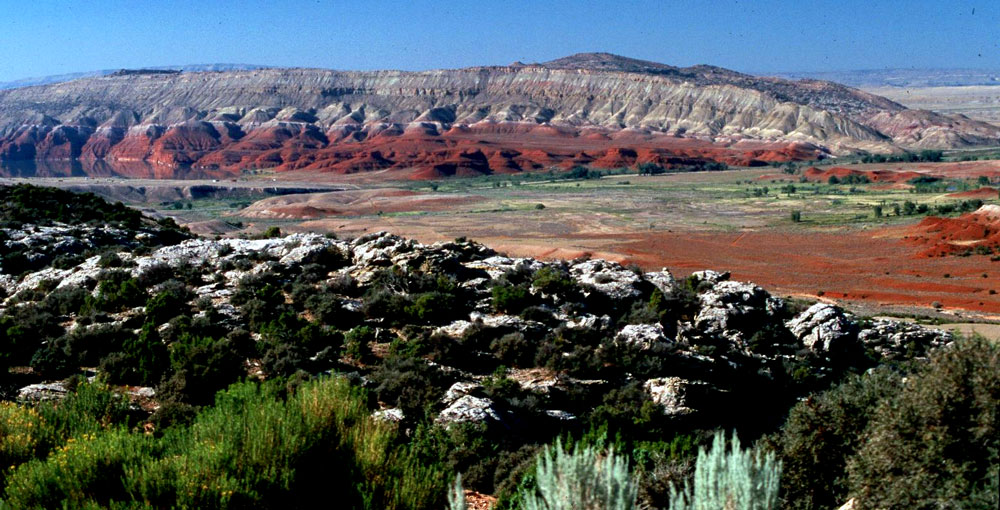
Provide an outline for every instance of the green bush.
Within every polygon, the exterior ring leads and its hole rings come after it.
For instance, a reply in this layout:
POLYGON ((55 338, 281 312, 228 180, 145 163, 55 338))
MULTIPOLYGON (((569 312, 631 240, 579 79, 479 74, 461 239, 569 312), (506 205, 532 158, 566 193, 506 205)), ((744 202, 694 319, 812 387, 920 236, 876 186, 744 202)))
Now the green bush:
POLYGON ((0 485, 4 485, 7 476, 12 469, 10 467, 24 463, 40 455, 44 446, 42 442, 41 432, 45 426, 44 420, 39 412, 33 408, 8 402, 0 402, 0 485))
POLYGON ((734 435, 728 449, 725 437, 721 432, 716 434, 710 451, 702 448, 698 455, 693 485, 688 485, 682 490, 673 490, 671 497, 671 510, 722 509, 744 510, 769 510, 778 508, 781 471, 781 464, 772 452, 764 453, 741 449, 738 437, 734 435))
POLYGON ((175 280, 171 282, 180 284, 178 285, 169 287, 158 293, 146 302, 145 309, 147 320, 157 325, 165 323, 178 315, 184 314, 190 311, 188 303, 193 296, 193 294, 175 280))
POLYGON ((11 472, 4 499, 14 508, 194 508, 214 509, 261 508, 312 508, 330 505, 332 496, 340 507, 366 509, 439 508, 445 504, 445 492, 451 475, 436 462, 419 463, 411 450, 398 446, 395 428, 370 419, 364 397, 342 379, 326 379, 304 384, 285 399, 281 399, 282 385, 241 383, 219 394, 215 406, 199 414, 190 427, 173 427, 161 439, 115 427, 102 431, 80 434, 46 458, 25 462, 11 472))
POLYGON ((282 237, 282 233, 279 227, 275 226, 270 226, 262 232, 258 237, 264 239, 269 239, 282 237))
POLYGON ((530 300, 531 296, 527 285, 520 285, 500 284, 492 287, 492 303, 493 307, 497 312, 514 314, 518 313, 531 304, 530 300))
POLYGON ((569 275, 566 271, 548 266, 546 266, 536 271, 532 279, 532 284, 533 288, 547 295, 556 295, 565 296, 577 291, 577 287, 576 283, 569 275))
POLYGON ((860 506, 866 508, 996 508, 1000 500, 997 490, 997 479, 1000 474, 1000 404, 1000 345, 978 338, 958 342, 932 355, 928 363, 907 379, 897 393, 879 403, 863 436, 863 442, 849 462, 850 495, 856 497, 860 506))
POLYGON ((84 315, 100 311, 114 313, 143 305, 147 299, 147 293, 137 279, 129 277, 126 273, 118 271, 105 274, 103 280, 99 283, 97 296, 88 296, 79 312, 84 315))
POLYGON ((178 339, 169 346, 169 355, 173 375, 162 385, 159 391, 161 400, 175 399, 181 402, 197 405, 209 404, 216 392, 235 382, 246 374, 243 362, 227 339, 218 339, 193 333, 189 331, 182 331, 178 339))
POLYGON ((7 222, 16 222, 49 225, 55 222, 71 224, 79 224, 91 222, 99 222, 103 224, 115 224, 133 228, 139 227, 143 216, 139 211, 127 207, 120 202, 112 204, 92 193, 77 193, 55 188, 34 186, 29 184, 19 184, 0 187, 0 220, 7 222))
POLYGON ((570 452, 563 448, 561 441, 557 440, 554 446, 547 447, 538 455, 535 474, 536 484, 534 490, 526 491, 521 495, 524 510, 559 510, 600 509, 629 510, 636 507, 637 486, 629 471, 628 461, 625 457, 615 454, 614 450, 602 452, 591 446, 582 447, 578 445, 570 452))
POLYGON ((345 336, 344 342, 345 354, 349 357, 358 362, 365 363, 371 362, 373 357, 371 348, 371 344, 375 339, 375 331, 371 328, 367 326, 359 326, 349 331, 345 336))
POLYGON ((878 403, 898 391, 901 385, 901 377, 897 372, 883 368, 850 378, 835 388, 815 396, 810 396, 793 407, 779 437, 777 446, 783 463, 782 491, 785 509, 816 510, 833 508, 847 500, 847 461, 862 444, 863 435, 878 403))
POLYGON ((438 323, 446 321, 461 314, 462 311, 457 302, 453 294, 434 291, 419 294, 414 298, 412 304, 405 307, 405 313, 413 322, 428 323, 438 323))
POLYGON ((397 356, 392 356, 379 365, 371 374, 370 379, 374 387, 373 392, 380 402, 401 409, 408 423, 413 423, 431 415, 434 406, 444 393, 445 380, 439 370, 420 358, 397 356))
POLYGON ((139 334, 133 336, 125 341, 121 350, 111 354, 103 359, 101 364, 102 372, 109 382, 119 384, 127 384, 147 386, 154 386, 160 383, 170 366, 170 355, 159 334, 154 322, 147 321, 139 334))

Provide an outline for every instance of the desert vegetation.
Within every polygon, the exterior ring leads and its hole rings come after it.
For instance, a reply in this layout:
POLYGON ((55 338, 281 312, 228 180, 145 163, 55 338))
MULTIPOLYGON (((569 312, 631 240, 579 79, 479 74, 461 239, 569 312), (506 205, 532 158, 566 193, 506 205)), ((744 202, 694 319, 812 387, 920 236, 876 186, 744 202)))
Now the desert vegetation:
MULTIPOLYGON (((751 508, 828 508, 853 499, 863 507, 996 506, 998 351, 996 345, 901 322, 857 317, 831 305, 782 300, 755 286, 709 270, 682 279, 595 259, 552 262, 509 258, 465 238, 429 246, 380 232, 348 240, 273 230, 255 239, 200 239, 138 215, 137 228, 169 229, 160 242, 139 251, 121 243, 132 231, 96 243, 76 261, 1 268, 5 297, 0 314, 4 401, 0 408, 1 499, 12 508, 310 508, 336 500, 348 508, 461 508, 463 489, 496 497, 494 508, 699 508, 737 500, 751 508)), ((106 226, 89 218, 85 208, 115 207, 90 198, 87 206, 48 218, 39 235, 88 235, 106 226)), ((37 228, 10 216, 4 250, 22 249, 17 240, 37 228)), ((35 187, 31 201, 58 198, 58 192, 35 187)), ((7 210, 30 207, 9 194, 7 210)))

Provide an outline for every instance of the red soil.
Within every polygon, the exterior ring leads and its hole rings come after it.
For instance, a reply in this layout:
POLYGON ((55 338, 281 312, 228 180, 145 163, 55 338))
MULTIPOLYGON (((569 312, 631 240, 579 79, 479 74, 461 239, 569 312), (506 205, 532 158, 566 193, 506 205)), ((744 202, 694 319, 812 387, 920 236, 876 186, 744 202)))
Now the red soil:
POLYGON ((907 243, 921 248, 919 255, 925 257, 940 257, 965 252, 977 246, 983 246, 991 248, 1000 247, 1000 206, 986 205, 978 210, 955 218, 928 217, 909 229, 906 238, 907 243))
POLYGON ((810 167, 803 173, 804 177, 812 181, 826 182, 832 177, 836 177, 842 179, 852 176, 861 177, 867 177, 869 181, 879 183, 894 183, 905 182, 917 177, 925 175, 914 171, 874 170, 858 170, 841 167, 834 167, 827 169, 821 169, 814 167, 810 167))
POLYGON ((998 197, 998 189, 991 187, 982 187, 977 189, 962 192, 952 193, 945 196, 950 198, 967 199, 994 199, 998 197))
POLYGON ((1000 295, 989 295, 989 289, 1000 289, 1000 262, 995 263, 983 256, 931 258, 915 258, 913 247, 897 238, 898 232, 885 231, 874 234, 867 232, 809 233, 771 231, 767 232, 720 233, 638 233, 625 236, 630 239, 608 248, 623 255, 626 259, 647 267, 668 267, 680 276, 705 268, 732 271, 734 278, 753 281, 763 286, 793 295, 813 296, 871 303, 928 307, 936 301, 945 307, 1000 314, 1000 295))

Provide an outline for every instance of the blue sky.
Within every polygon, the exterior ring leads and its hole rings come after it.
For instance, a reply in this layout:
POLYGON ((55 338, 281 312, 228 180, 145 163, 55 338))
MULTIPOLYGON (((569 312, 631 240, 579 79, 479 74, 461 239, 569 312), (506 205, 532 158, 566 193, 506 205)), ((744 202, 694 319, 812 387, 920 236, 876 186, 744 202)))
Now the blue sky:
POLYGON ((749 72, 818 71, 899 67, 935 67, 1000 68, 1000 2, 991 1, 774 1, 770 0, 638 1, 375 1, 199 1, 91 0, 19 2, 0 0, 0 80, 104 69, 207 63, 241 63, 345 69, 428 69, 549 60, 577 52, 603 51, 676 65, 710 64, 749 72))

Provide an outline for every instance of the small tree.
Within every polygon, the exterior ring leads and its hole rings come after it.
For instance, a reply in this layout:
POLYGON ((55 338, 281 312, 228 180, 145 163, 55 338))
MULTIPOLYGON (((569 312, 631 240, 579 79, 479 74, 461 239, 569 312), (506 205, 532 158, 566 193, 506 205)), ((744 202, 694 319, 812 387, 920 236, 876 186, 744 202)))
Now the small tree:
POLYGON ((650 162, 646 162, 638 165, 638 175, 657 175, 665 173, 666 169, 662 166, 658 164, 650 162))
POLYGON ((674 487, 671 491, 671 510, 694 510, 709 509, 732 510, 769 510, 778 508, 781 467, 781 462, 776 460, 773 452, 763 454, 749 450, 742 450, 738 439, 734 434, 728 451, 724 434, 720 432, 715 436, 711 450, 701 449, 696 462, 694 486, 686 485, 682 491, 674 487))

